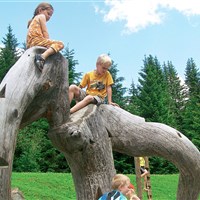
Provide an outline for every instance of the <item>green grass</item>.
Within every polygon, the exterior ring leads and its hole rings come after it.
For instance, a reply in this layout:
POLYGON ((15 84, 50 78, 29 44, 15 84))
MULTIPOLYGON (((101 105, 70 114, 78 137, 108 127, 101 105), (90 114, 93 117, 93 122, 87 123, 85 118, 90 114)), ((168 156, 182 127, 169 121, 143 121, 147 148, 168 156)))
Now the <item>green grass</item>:
POLYGON ((76 197, 75 190, 71 174, 55 173, 12 173, 12 188, 18 187, 20 191, 24 194, 25 200, 76 200, 76 197))
MULTIPOLYGON (((178 184, 178 175, 151 175, 151 177, 150 182, 151 180, 152 194, 153 200, 176 200, 176 192, 178 184)), ((130 176, 131 181, 134 185, 136 189, 136 183, 135 176, 131 175, 130 176)), ((146 192, 143 192, 143 200, 147 200, 147 196, 146 192)))
MULTIPOLYGON (((18 173, 12 172, 12 188, 17 187, 22 191, 24 195, 26 200, 76 200, 76 196, 73 182, 71 174, 57 173, 18 173)), ((176 200, 176 193, 178 182, 178 175, 151 175, 151 179, 152 191, 153 200, 176 200)), ((131 178, 131 182, 136 186, 135 179, 135 175, 127 175, 131 178)), ((143 200, 147 200, 146 193, 143 193, 143 200)))

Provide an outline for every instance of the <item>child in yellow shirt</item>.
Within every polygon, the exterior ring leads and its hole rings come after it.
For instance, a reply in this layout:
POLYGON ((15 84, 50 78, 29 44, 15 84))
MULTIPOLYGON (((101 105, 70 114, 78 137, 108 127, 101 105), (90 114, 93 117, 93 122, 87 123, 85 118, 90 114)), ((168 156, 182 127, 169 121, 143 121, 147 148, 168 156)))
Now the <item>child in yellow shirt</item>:
POLYGON ((85 74, 79 86, 74 85, 74 84, 70 85, 69 90, 69 100, 70 104, 73 98, 76 100, 76 105, 70 109, 70 113, 73 113, 77 111, 91 103, 96 104, 98 104, 103 103, 106 96, 108 97, 108 104, 116 106, 118 106, 117 104, 112 102, 112 89, 111 87, 114 82, 110 73, 108 70, 112 63, 111 59, 108 55, 104 54, 101 54, 98 58, 96 64, 96 69, 92 71, 85 74), (85 88, 86 86, 86 91, 82 90, 82 88, 85 88))

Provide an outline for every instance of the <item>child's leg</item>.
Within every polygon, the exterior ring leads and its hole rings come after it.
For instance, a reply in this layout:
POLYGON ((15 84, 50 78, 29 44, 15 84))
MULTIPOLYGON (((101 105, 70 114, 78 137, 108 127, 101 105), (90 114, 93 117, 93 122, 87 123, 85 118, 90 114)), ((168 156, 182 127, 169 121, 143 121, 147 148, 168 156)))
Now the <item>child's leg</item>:
POLYGON ((145 168, 144 166, 140 166, 141 178, 148 174, 148 172, 145 168))
POLYGON ((41 54, 41 56, 45 61, 46 59, 46 58, 55 53, 56 53, 54 49, 52 48, 48 48, 45 52, 41 54))
POLYGON ((147 184, 147 175, 145 175, 144 178, 144 190, 147 191, 148 191, 147 184))
POLYGON ((62 42, 58 41, 56 41, 48 40, 48 43, 49 47, 45 52, 41 54, 42 58, 44 58, 46 61, 46 58, 55 53, 59 51, 64 48, 64 44, 62 42))
MULTIPOLYGON (((63 42, 49 39, 45 39, 44 37, 41 41, 41 38, 35 38, 33 39, 32 39, 30 44, 27 44, 28 49, 29 48, 34 46, 38 46, 45 47, 48 49, 51 48, 55 51, 53 52, 55 53, 63 49, 64 47, 64 46, 63 42)), ((48 57, 43 57, 45 58, 49 57, 47 56, 48 57)))
POLYGON ((41 54, 36 54, 35 59, 35 63, 39 70, 42 71, 43 69, 44 63, 45 65, 45 60, 51 55, 59 51, 64 48, 64 44, 62 42, 58 41, 56 41, 48 39, 43 39, 41 42, 40 40, 36 38, 36 39, 32 41, 32 43, 28 46, 32 47, 30 46, 42 46, 47 48, 47 50, 41 54))
POLYGON ((80 88, 77 86, 73 84, 69 86, 69 93, 68 91, 69 99, 69 103, 71 104, 72 99, 76 97, 77 99, 80 95, 80 88))
POLYGON ((144 171, 141 175, 141 177, 143 177, 147 175, 148 173, 148 172, 145 168, 144 171))
POLYGON ((35 57, 35 63, 39 70, 42 71, 43 69, 43 67, 45 63, 46 58, 51 55, 55 53, 55 50, 52 48, 48 48, 44 53, 40 54, 36 54, 35 57))
POLYGON ((90 95, 89 95, 85 97, 82 101, 78 102, 75 106, 70 109, 70 112, 71 114, 79 110, 89 104, 93 102, 94 102, 94 97, 90 95))

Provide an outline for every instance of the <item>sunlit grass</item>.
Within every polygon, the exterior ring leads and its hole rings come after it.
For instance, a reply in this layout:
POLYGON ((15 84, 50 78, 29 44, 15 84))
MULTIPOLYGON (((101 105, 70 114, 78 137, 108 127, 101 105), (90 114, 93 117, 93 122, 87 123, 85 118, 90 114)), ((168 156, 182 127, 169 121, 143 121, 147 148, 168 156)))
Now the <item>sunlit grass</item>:
POLYGON ((76 196, 73 182, 71 174, 57 173, 13 173, 12 176, 12 188, 17 187, 18 187, 20 191, 22 191, 24 195, 26 200, 75 200, 76 196))
MULTIPOLYGON (((17 187, 22 191, 24 195, 26 200, 76 200, 75 190, 71 174, 67 173, 15 173, 15 171, 12 175, 12 188, 17 187)), ((178 184, 178 175, 151 175, 151 180, 152 192, 153 200, 176 200, 176 192, 178 184)), ((127 175, 131 178, 131 182, 136 186, 135 175, 127 175)), ((144 191, 143 196, 143 200, 147 200, 146 194, 144 191)))

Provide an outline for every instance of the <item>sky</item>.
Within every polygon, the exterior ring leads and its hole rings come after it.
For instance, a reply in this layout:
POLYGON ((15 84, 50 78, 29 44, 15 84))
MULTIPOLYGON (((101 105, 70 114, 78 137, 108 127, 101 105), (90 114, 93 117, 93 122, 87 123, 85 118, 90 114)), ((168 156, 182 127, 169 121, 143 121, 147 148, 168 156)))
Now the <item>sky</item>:
MULTIPOLYGON (((186 65, 188 58, 193 58, 198 68, 200 65, 200 0, 95 0, 77 0, 71 1, 67 0, 53 1, 48 1, 54 8, 54 13, 51 19, 47 23, 48 31, 51 39, 60 40, 71 50, 74 49, 74 57, 79 63, 76 67, 76 71, 86 73, 95 69, 97 57, 103 53, 109 53, 112 59, 117 66, 118 72, 117 76, 124 77, 123 86, 130 88, 132 81, 137 85, 140 72, 143 66, 143 61, 145 57, 151 55, 157 58, 161 65, 165 62, 171 61, 180 77, 184 79, 186 65)), ((21 46, 26 41, 27 27, 28 20, 32 18, 34 10, 41 1, 30 1, 0 0, 0 46, 8 31, 8 26, 11 25, 14 34, 21 46)))

